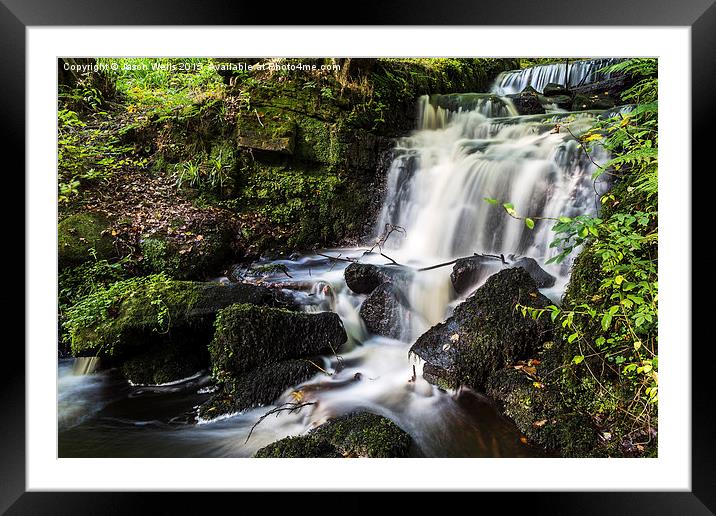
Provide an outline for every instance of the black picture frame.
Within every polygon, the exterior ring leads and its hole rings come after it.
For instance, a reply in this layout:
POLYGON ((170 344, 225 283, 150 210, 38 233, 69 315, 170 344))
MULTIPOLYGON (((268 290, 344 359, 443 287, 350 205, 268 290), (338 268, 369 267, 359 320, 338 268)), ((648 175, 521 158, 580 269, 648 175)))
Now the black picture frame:
MULTIPOLYGON (((301 22, 311 25, 454 25, 691 26, 692 105, 683 107, 692 110, 692 171, 712 171, 713 167, 697 168, 696 163, 709 164, 714 106, 713 81, 716 77, 716 5, 713 0, 605 0, 599 1, 567 0, 521 3, 517 0, 496 0, 489 3, 465 0, 436 4, 428 0, 402 0, 390 2, 361 1, 353 13, 350 4, 341 9, 320 3, 281 3, 279 8, 265 3, 212 0, 194 3, 187 0, 160 0, 150 3, 134 0, 100 3, 83 0, 0 0, 0 69, 5 72, 0 80, 0 99, 3 116, 2 130, 5 155, 20 156, 18 171, 24 169, 25 129, 25 85, 25 31, 28 26, 119 25, 285 25, 301 22)), ((229 496, 242 497, 242 504, 292 503, 293 511, 312 510, 326 503, 316 493, 296 504, 295 495, 201 493, 191 497, 186 493, 95 493, 25 492, 25 350, 16 343, 3 349, 6 366, 0 378, 0 405, 4 413, 0 429, 0 510, 12 514, 121 514, 146 511, 150 502, 160 502, 163 513, 201 510, 224 502, 229 496)), ((521 506, 529 513, 570 514, 714 514, 716 510, 716 457, 712 440, 714 424, 714 397, 711 382, 713 366, 706 349, 714 340, 692 338, 692 491, 684 492, 510 493, 508 503, 501 493, 473 493, 468 496, 491 497, 500 505, 521 506)), ((367 512, 374 502, 354 492, 341 495, 340 506, 332 506, 331 511, 367 512)), ((692 297, 692 321, 707 317, 706 310, 692 297)), ((409 512, 422 505, 425 494, 411 493, 409 512)), ((696 202, 706 189, 692 189, 693 207, 708 204, 696 202)), ((704 219, 692 210, 693 236, 704 219)), ((670 343, 688 349, 688 342, 670 343)))

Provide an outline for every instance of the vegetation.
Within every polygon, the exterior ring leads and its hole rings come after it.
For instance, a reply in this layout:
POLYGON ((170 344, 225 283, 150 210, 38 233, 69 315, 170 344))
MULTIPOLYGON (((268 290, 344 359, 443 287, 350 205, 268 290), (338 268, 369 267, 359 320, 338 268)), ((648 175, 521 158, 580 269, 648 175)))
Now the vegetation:
MULTIPOLYGON (((559 251, 550 261, 560 262, 576 250, 580 249, 562 307, 552 305, 541 309, 519 306, 523 314, 537 318, 547 316, 561 326, 567 361, 555 383, 573 408, 588 416, 601 433, 604 446, 615 454, 656 455, 656 440, 658 389, 658 253, 657 170, 658 136, 658 84, 656 59, 630 59, 610 67, 614 71, 624 72, 637 77, 636 84, 622 93, 622 101, 637 104, 633 111, 600 121, 580 139, 585 145, 603 145, 613 156, 607 163, 599 164, 594 181, 607 174, 614 187, 601 198, 602 212, 599 217, 579 216, 574 218, 560 217, 552 229, 557 236, 551 245, 559 251)), ((531 218, 518 216, 513 206, 508 203, 503 206, 510 215, 523 219, 529 228, 535 225, 531 218)))

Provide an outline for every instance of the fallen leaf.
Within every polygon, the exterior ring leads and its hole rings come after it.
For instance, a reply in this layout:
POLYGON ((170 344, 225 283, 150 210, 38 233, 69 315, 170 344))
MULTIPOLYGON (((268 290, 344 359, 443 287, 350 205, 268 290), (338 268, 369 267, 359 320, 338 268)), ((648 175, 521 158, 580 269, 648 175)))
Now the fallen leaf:
POLYGON ((523 444, 527 444, 528 442, 527 438, 525 436, 521 436, 520 438, 520 442, 523 444))
POLYGON ((539 428, 543 426, 547 423, 547 419, 542 419, 544 420, 541 420, 533 422, 532 426, 536 428, 539 428))

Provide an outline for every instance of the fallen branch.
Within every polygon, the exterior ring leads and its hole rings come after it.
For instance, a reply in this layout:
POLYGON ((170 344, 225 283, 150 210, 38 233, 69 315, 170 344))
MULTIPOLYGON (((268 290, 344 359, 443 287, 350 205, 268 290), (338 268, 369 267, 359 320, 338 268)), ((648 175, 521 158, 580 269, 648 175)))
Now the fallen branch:
POLYGON ((287 411, 291 413, 298 411, 305 406, 314 405, 318 402, 308 402, 302 403, 292 402, 288 402, 274 408, 270 410, 260 417, 258 421, 252 426, 246 439, 244 445, 248 442, 255 428, 267 417, 272 414, 277 414, 283 411, 287 411))
POLYGON ((353 263, 358 263, 358 259, 356 258, 345 258, 338 256, 332 256, 321 253, 317 253, 317 255, 336 261, 339 261, 353 263))
POLYGON ((486 257, 493 258, 501 260, 502 263, 506 265, 507 263, 505 259, 503 254, 499 255, 484 254, 474 253, 472 256, 459 258, 455 259, 451 261, 442 263, 427 267, 417 269, 417 272, 427 271, 443 267, 454 264, 459 261, 467 258, 478 257, 486 257))

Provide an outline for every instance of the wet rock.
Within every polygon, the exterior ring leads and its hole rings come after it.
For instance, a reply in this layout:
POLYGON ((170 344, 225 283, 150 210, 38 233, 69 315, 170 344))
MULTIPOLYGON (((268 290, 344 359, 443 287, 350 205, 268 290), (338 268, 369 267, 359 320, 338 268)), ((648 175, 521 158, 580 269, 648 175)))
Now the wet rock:
POLYGON ((316 314, 293 312, 285 309, 245 304, 236 304, 220 311, 217 316, 215 336, 209 347, 212 369, 215 377, 220 381, 230 378, 235 378, 259 366, 279 362, 287 359, 307 357, 337 351, 348 338, 338 315, 331 312, 314 313, 316 314))
POLYGON ((334 418, 303 436, 286 438, 275 442, 257 451, 254 457, 351 457, 390 458, 407 457, 412 444, 411 437, 388 418, 365 412, 358 412, 334 418))
POLYGON ((551 107, 555 106, 558 108, 566 110, 572 109, 571 108, 573 100, 571 96, 567 95, 556 95, 554 96, 540 96, 539 98, 541 103, 546 110, 548 106, 551 107))
POLYGON ((287 360, 276 363, 265 365, 234 377, 224 376, 224 381, 220 384, 218 392, 214 395, 199 408, 198 414, 201 419, 210 420, 226 414, 231 414, 259 406, 267 405, 278 399, 288 388, 301 384, 315 375, 319 370, 307 360, 287 360))
POLYGON ((386 282, 375 288, 361 305, 359 313, 369 331, 374 334, 399 339, 406 322, 404 315, 408 302, 397 288, 393 284, 386 282))
POLYGON ((433 327, 420 337, 410 350, 438 371, 447 384, 453 387, 465 384, 483 392, 489 374, 521 359, 526 359, 533 355, 542 343, 550 339, 552 332, 551 322, 545 317, 536 321, 528 317, 524 317, 514 308, 517 303, 531 307, 542 308, 552 303, 538 291, 535 282, 523 268, 508 268, 490 277, 484 285, 476 290, 474 294, 456 308, 452 316, 445 321, 433 327))
POLYGON ((548 83, 543 89, 543 94, 546 96, 569 95, 569 93, 565 85, 554 83, 548 83))
POLYGON ((450 277, 454 288, 457 293, 461 295, 470 291, 474 286, 477 283, 487 275, 498 270, 503 265, 499 258, 477 255, 476 256, 459 259, 454 265, 450 277))
POLYGON ((529 86, 519 94, 507 95, 511 100, 520 115, 525 115, 542 114, 546 112, 540 101, 538 92, 529 86))
POLYGON ((513 268, 520 267, 527 271, 535 282, 538 288, 547 288, 552 287, 555 283, 556 279, 554 276, 542 269, 538 262, 534 259, 530 257, 522 257, 508 265, 513 268))
POLYGON ((347 286, 354 292, 358 294, 369 294, 380 285, 386 282, 392 282, 405 280, 411 276, 412 272, 404 268, 396 266, 386 266, 358 263, 352 263, 344 270, 344 275, 347 286))
POLYGON ((609 109, 617 105, 617 101, 615 97, 606 92, 597 92, 599 93, 579 94, 575 95, 572 106, 572 111, 586 110, 609 109))
POLYGON ((90 212, 85 212, 66 217, 58 223, 58 264, 60 269, 79 265, 89 260, 109 259, 115 257, 116 253, 113 246, 113 241, 109 233, 110 221, 102 214, 90 212))

